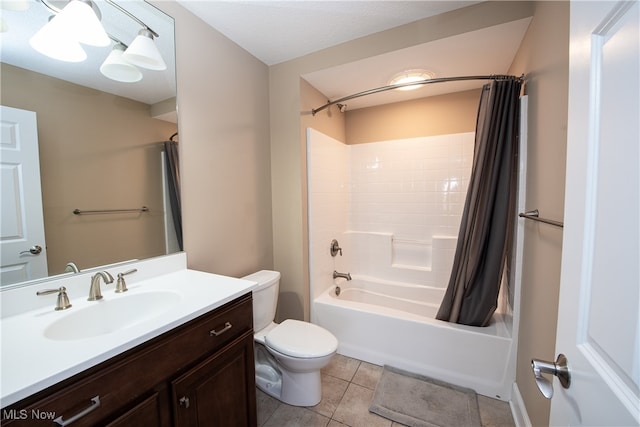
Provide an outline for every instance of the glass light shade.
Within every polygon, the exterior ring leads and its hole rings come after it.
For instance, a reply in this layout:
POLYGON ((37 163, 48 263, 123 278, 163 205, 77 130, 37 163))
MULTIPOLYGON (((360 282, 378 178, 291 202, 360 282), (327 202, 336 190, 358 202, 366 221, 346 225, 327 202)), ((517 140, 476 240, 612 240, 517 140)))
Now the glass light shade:
POLYGON ((30 45, 37 51, 46 56, 59 60, 67 62, 79 62, 84 61, 87 57, 86 53, 82 48, 78 42, 68 38, 65 34, 59 27, 65 23, 56 20, 57 16, 52 19, 35 34, 30 40, 30 45))
POLYGON ((57 29, 62 32, 70 39, 85 44, 95 46, 108 46, 111 42, 98 17, 94 11, 90 3, 83 0, 71 0, 53 20, 48 25, 56 21, 60 21, 61 25, 57 29))
POLYGON ((165 63, 153 40, 153 34, 147 29, 144 28, 139 31, 138 35, 123 54, 123 58, 128 62, 137 66, 148 69, 161 71, 167 68, 165 63))
POLYGON ((142 73, 134 66, 123 59, 123 53, 125 49, 123 45, 118 43, 114 47, 110 54, 103 63, 100 68, 101 73, 106 77, 113 80, 121 82, 136 82, 142 79, 142 73))
MULTIPOLYGON (((421 82, 425 80, 433 79, 433 74, 425 70, 408 70, 397 74, 393 77, 389 83, 389 85, 406 84, 414 82, 421 82)), ((409 85, 398 88, 396 90, 406 91, 413 90, 417 89, 423 86, 422 84, 417 84, 415 85, 409 85)))

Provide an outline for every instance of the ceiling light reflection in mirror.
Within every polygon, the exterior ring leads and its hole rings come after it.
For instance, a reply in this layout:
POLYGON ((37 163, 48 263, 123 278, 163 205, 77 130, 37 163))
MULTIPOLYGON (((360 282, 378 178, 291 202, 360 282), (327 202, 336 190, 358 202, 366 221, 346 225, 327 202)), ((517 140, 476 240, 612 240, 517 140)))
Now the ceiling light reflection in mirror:
MULTIPOLYGON (((94 46, 67 36, 59 45, 66 44, 65 55, 69 56, 70 49, 74 49, 76 54, 84 52, 86 59, 73 63, 51 58, 36 51, 29 42, 37 33, 56 21, 60 16, 55 10, 62 11, 73 4, 88 5, 81 0, 46 0, 48 6, 41 0, 24 1, 20 0, 2 0, 2 17, 6 31, 1 36, 2 62, 74 83, 152 105, 175 97, 176 91, 175 78, 174 31, 172 19, 151 5, 142 0, 113 1, 109 0, 94 0, 90 9, 108 35, 107 46, 94 46), (124 53, 133 45, 137 43, 137 39, 143 39, 144 49, 135 48, 135 58, 146 53, 148 65, 127 57, 124 53)), ((53 40, 53 36, 46 39, 53 40)))
POLYGON ((134 65, 148 69, 161 71, 166 69, 166 65, 153 41, 154 31, 149 29, 145 23, 125 9, 109 0, 105 0, 107 5, 113 7, 138 23, 143 27, 138 33, 131 46, 127 46, 117 38, 108 34, 100 21, 102 15, 98 6, 89 0, 70 0, 62 9, 58 9, 46 0, 39 0, 55 14, 48 21, 30 40, 31 46, 40 53, 55 59, 71 62, 82 62, 88 57, 80 45, 101 46, 111 46, 113 40, 116 44, 100 68, 101 73, 108 78, 122 82, 136 82, 142 79, 142 74, 135 71, 134 65))

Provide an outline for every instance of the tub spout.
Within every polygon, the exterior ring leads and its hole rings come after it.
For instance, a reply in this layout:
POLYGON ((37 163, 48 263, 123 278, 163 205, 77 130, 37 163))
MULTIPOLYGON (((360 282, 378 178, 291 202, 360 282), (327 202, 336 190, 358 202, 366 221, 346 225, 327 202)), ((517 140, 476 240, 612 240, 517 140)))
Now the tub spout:
POLYGON ((333 275, 333 277, 334 279, 339 277, 344 278, 348 281, 352 280, 350 273, 340 273, 334 270, 333 275))

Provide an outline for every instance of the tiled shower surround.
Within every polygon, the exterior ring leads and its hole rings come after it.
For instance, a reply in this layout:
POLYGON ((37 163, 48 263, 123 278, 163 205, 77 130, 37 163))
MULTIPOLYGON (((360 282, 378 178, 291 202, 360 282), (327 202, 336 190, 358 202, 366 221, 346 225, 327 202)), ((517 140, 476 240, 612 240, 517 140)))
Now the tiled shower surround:
MULTIPOLYGON (((473 160, 474 133, 466 133, 347 145, 309 128, 307 140, 309 204, 310 264, 312 283, 326 283, 333 270, 376 276, 389 280, 426 283, 445 288, 449 275, 473 160), (343 257, 330 258, 328 247, 333 238, 338 239, 343 250, 343 257)), ((316 296, 327 287, 313 290, 312 297, 316 296)))
POLYGON ((352 230, 393 233, 397 239, 428 242, 436 235, 457 236, 473 159, 474 133, 458 134, 387 141, 347 146, 349 160, 350 186, 348 228, 352 230))

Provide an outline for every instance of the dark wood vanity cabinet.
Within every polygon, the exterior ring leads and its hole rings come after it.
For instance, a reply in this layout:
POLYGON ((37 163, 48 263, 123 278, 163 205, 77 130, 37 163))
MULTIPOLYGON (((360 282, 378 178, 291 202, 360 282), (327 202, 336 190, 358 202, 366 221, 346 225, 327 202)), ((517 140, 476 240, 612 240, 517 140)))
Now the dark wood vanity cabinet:
POLYGON ((253 336, 246 336, 233 347, 222 353, 213 355, 173 381, 171 385, 176 426, 208 426, 212 427, 247 426, 255 424, 251 414, 255 412, 255 407, 250 409, 234 403, 237 402, 254 402, 255 389, 247 389, 246 384, 255 380, 250 381, 247 375, 254 375, 253 352, 253 336))
POLYGON ((256 413, 252 305, 251 292, 241 297, 107 361, 2 410, 2 426, 107 426, 111 427, 140 426, 256 426, 256 413))

